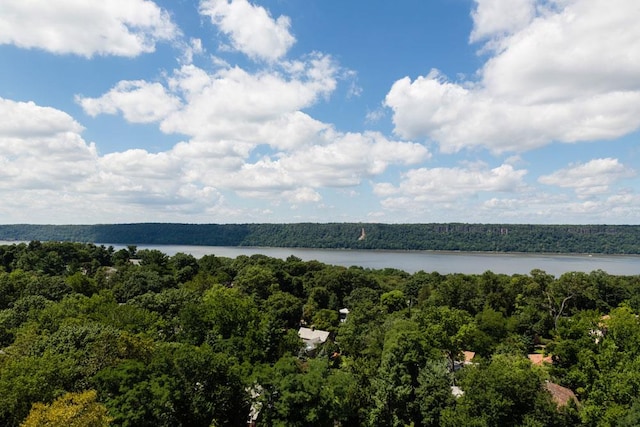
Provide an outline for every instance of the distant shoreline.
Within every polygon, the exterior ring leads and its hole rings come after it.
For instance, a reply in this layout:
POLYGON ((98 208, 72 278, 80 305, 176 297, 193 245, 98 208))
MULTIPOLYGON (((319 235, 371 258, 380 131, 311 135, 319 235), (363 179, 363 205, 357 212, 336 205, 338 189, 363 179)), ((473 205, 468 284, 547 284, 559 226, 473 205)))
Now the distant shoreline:
MULTIPOLYGON (((586 257, 595 256, 620 257, 640 257, 640 253, 636 254, 630 253, 599 253, 543 252, 520 252, 512 251, 508 252, 498 251, 481 251, 475 250, 471 251, 459 250, 416 249, 390 249, 376 248, 372 249, 352 248, 334 248, 302 247, 268 246, 228 246, 206 245, 200 245, 185 243, 170 244, 120 243, 107 243, 95 242, 96 245, 125 247, 129 245, 149 247, 178 246, 211 247, 222 247, 244 249, 254 249, 258 250, 262 249, 271 250, 278 249, 307 250, 311 251, 318 250, 345 251, 365 251, 378 253, 382 252, 399 253, 421 253, 451 255, 461 254, 474 255, 491 255, 538 256, 547 256, 551 257, 566 256, 586 257)), ((21 242, 29 243, 27 240, 21 242)), ((0 240, 0 245, 4 243, 0 240)))
POLYGON ((640 254, 640 225, 572 225, 432 223, 426 224, 338 223, 246 224, 190 224, 168 223, 138 223, 132 224, 62 225, 40 225, 26 224, 0 225, 0 241, 33 241, 113 242, 111 244, 134 245, 140 244, 283 248, 385 250, 412 251, 442 251, 471 253, 574 254, 594 254, 621 255, 640 254), (362 238, 364 228, 367 237, 362 238))

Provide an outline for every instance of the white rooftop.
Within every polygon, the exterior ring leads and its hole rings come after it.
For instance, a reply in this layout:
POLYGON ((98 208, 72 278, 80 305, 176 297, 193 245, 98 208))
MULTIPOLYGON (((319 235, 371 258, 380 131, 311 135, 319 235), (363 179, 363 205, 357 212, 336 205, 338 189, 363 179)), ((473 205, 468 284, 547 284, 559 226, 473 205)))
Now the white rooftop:
POLYGON ((321 330, 313 329, 309 328, 301 327, 298 332, 300 338, 308 344, 310 343, 317 344, 324 343, 328 338, 331 332, 321 330))

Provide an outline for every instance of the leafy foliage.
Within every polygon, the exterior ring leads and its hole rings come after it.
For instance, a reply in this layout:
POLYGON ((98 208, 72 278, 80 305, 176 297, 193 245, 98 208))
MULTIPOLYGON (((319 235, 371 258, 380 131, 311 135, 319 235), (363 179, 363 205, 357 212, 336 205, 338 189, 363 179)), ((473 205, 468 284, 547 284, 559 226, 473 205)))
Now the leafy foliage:
MULTIPOLYGON (((332 266, 291 257, 284 261, 259 255, 228 258, 180 254, 170 257, 157 250, 138 250, 134 245, 119 251, 91 244, 35 242, 0 247, 0 425, 229 426, 246 425, 248 415, 257 414, 259 424, 277 426, 560 426, 636 425, 640 412, 640 356, 636 355, 640 344, 640 276, 613 276, 601 271, 565 274, 557 278, 537 269, 527 275, 408 273, 392 269, 373 270, 332 266), (298 333, 299 326, 330 332, 328 340, 309 353, 298 333), (576 395, 557 403, 549 391, 551 383, 571 389, 576 395), (551 356, 552 363, 534 366, 527 356, 537 353, 537 357, 551 356), (349 308, 347 318, 338 316, 341 308, 349 308), (464 358, 474 351, 472 362, 464 358)), ((290 228, 292 238, 320 230, 303 226, 290 228)), ((438 232, 478 233, 481 228, 458 226, 438 232)), ((336 242, 327 225, 322 238, 327 242, 336 242)), ((275 224, 268 229, 276 235, 283 231, 275 224)))
POLYGON ((57 427, 106 427, 110 425, 111 419, 107 414, 107 408, 96 401, 97 393, 93 390, 89 390, 81 393, 66 393, 49 405, 40 403, 35 403, 21 427, 40 427, 44 426, 57 427))

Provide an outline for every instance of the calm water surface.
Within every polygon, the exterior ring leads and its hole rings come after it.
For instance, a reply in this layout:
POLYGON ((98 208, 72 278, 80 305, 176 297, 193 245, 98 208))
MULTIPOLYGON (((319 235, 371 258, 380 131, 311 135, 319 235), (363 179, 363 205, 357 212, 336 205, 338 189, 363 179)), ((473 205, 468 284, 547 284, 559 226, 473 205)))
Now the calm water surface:
MULTIPOLYGON (((596 270, 602 270, 614 275, 640 275, 640 255, 594 255, 476 253, 464 252, 351 250, 291 248, 241 247, 174 245, 137 245, 137 249, 156 249, 168 255, 174 255, 179 252, 190 254, 197 258, 207 255, 232 258, 242 255, 262 254, 270 257, 284 259, 292 255, 305 261, 316 260, 330 265, 353 266, 375 269, 393 268, 412 273, 422 270, 428 272, 436 271, 442 274, 455 273, 480 274, 488 270, 498 273, 510 274, 528 274, 534 269, 540 269, 550 274, 557 276, 567 272, 590 272, 596 270)), ((126 248, 126 245, 112 244, 116 250, 126 248)), ((0 245, 9 245, 17 242, 0 241, 0 245)))
MULTIPOLYGON (((390 251, 283 248, 201 246, 173 245, 138 245, 138 249, 157 249, 169 255, 181 252, 193 255, 197 258, 211 254, 216 256, 234 258, 240 255, 262 254, 271 257, 283 259, 293 255, 305 261, 316 260, 327 264, 346 266, 357 266, 374 269, 395 268, 411 273, 423 270, 427 272, 437 271, 442 274, 455 273, 480 274, 488 270, 498 273, 510 274, 527 274, 536 268, 557 276, 567 272, 590 272, 594 270, 602 270, 615 275, 640 275, 640 256, 630 255, 592 255, 531 254, 478 253, 426 251, 390 251)), ((122 245, 112 245, 117 249, 127 247, 122 245)))

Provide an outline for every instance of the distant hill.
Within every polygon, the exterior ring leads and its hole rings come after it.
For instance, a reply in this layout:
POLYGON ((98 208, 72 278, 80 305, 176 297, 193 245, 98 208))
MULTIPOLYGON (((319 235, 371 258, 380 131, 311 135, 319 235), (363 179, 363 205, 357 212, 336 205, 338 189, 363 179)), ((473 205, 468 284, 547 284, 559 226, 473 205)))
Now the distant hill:
POLYGON ((0 240, 43 241, 69 241, 111 244, 170 244, 226 246, 296 247, 319 248, 471 251, 627 254, 640 254, 640 225, 547 225, 438 223, 424 224, 320 223, 270 224, 188 224, 166 223, 137 223, 133 224, 63 225, 0 225, 0 240))

